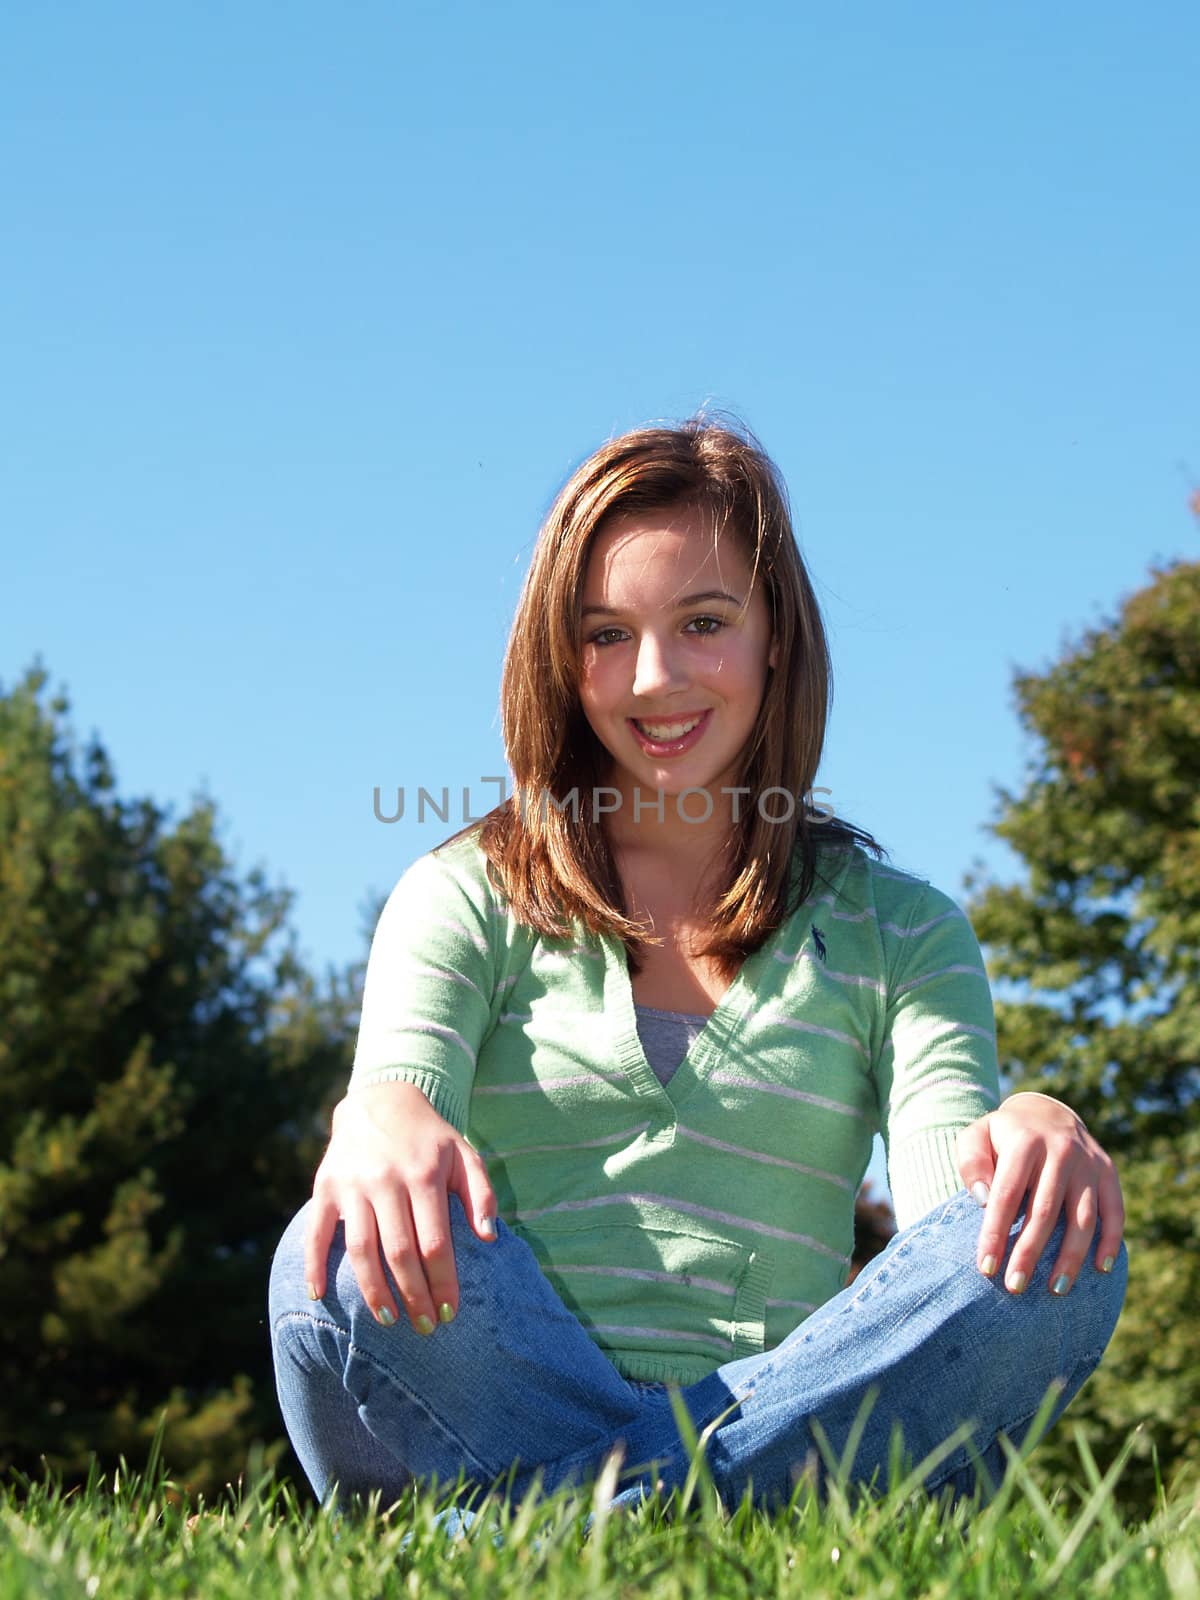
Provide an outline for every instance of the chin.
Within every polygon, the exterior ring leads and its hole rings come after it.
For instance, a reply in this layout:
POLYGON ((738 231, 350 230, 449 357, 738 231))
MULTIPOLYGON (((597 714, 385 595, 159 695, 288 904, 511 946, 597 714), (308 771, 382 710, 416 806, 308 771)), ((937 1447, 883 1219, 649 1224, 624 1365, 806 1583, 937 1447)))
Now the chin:
MULTIPOLYGON (((633 779, 644 792, 661 790, 666 797, 672 798, 685 791, 692 790, 706 791, 712 796, 714 811, 720 800, 720 788, 732 784, 732 780, 724 771, 712 774, 701 771, 689 774, 671 772, 661 779, 653 771, 644 778, 633 779)), ((694 804, 697 814, 702 810, 698 799, 694 804)))

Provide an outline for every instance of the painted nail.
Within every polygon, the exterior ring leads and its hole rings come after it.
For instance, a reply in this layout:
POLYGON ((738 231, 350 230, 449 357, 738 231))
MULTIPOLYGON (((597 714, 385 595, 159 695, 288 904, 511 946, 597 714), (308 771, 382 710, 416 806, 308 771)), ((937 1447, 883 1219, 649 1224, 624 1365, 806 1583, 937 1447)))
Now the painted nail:
POLYGON ((996 1270, 997 1263, 996 1259, 993 1255, 989 1254, 985 1256, 981 1265, 981 1270, 984 1275, 991 1276, 996 1270))
POLYGON ((417 1319, 415 1325, 417 1331, 423 1336, 429 1336, 434 1332, 435 1326, 433 1322, 427 1315, 421 1314, 417 1319))
POLYGON ((973 1197, 981 1208, 985 1208, 987 1204, 990 1191, 988 1185, 982 1181, 977 1181, 972 1186, 970 1191, 973 1197))
POLYGON ((307 1290, 310 1300, 318 1300, 320 1297, 313 1283, 310 1280, 307 1284, 307 1290))
POLYGON ((1010 1276, 1008 1283, 1009 1291, 1015 1294, 1021 1293, 1026 1286, 1027 1281, 1027 1277, 1025 1273, 1018 1271, 1010 1276))
POLYGON ((1069 1276, 1064 1273, 1057 1277, 1052 1285, 1052 1292, 1057 1295, 1061 1296, 1067 1294, 1071 1286, 1071 1282, 1069 1276))
POLYGON ((442 1303, 438 1309, 438 1315, 440 1323, 447 1324, 454 1320, 455 1314, 455 1309, 448 1303, 442 1303))
POLYGON ((377 1318, 381 1325, 388 1327, 394 1324, 396 1319, 394 1313, 385 1305, 381 1305, 377 1311, 377 1318))
POLYGON ((1115 1257, 1110 1255, 1105 1257, 1101 1265, 1101 1270, 1106 1273, 1111 1272, 1115 1265, 1115 1257))
POLYGON ((496 1236, 496 1229, 495 1220, 490 1217, 484 1217, 479 1220, 480 1231, 486 1236, 490 1238, 496 1236))

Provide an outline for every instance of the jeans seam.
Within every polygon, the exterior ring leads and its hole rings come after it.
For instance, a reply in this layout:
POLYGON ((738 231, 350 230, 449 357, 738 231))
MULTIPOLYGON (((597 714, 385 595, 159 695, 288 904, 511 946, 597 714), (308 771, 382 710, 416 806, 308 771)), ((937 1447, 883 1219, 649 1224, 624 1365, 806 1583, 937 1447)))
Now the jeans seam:
MULTIPOLYGON (((394 1383, 404 1395, 431 1423, 472 1468, 481 1480, 492 1481, 510 1471, 514 1457, 496 1466, 485 1463, 465 1441, 429 1407, 425 1399, 391 1368, 355 1342, 351 1334, 331 1319, 302 1310, 289 1309, 278 1313, 273 1328, 278 1335, 285 1323, 310 1325, 326 1329, 346 1343, 348 1350, 369 1364, 387 1380, 394 1383)), ((597 1430, 597 1438, 575 1452, 550 1459, 523 1463, 530 1470, 537 1468, 547 1472, 597 1454, 602 1457, 611 1446, 613 1430, 597 1430)))
POLYGON ((970 1200, 972 1208, 979 1210, 977 1204, 964 1190, 960 1190, 953 1196, 933 1208, 893 1236, 898 1238, 902 1236, 906 1239, 925 1233, 941 1225, 946 1214, 952 1207, 961 1209, 965 1201, 970 1200))
MULTIPOLYGON (((473 1463, 480 1477, 494 1478, 508 1466, 493 1471, 428 1405, 394 1370, 355 1342, 351 1334, 334 1321, 302 1311, 289 1310, 280 1313, 275 1322, 275 1333, 280 1334, 284 1324, 307 1324, 327 1329, 346 1344, 348 1353, 358 1357, 400 1390, 408 1401, 416 1407, 463 1458, 467 1462, 473 1463)), ((340 1379, 345 1387, 344 1370, 340 1379)), ((353 1392, 347 1389, 353 1399, 353 1392)))

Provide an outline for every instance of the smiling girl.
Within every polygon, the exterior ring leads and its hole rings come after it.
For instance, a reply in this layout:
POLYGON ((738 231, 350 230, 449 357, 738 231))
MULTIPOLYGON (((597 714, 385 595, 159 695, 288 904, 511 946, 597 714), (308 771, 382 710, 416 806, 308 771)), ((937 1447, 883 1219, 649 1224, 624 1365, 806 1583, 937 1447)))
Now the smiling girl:
POLYGON ((288 1433, 317 1495, 329 1500, 381 1489, 386 1503, 416 1478, 486 1485, 509 1473, 513 1491, 588 1481, 616 1451, 622 1502, 681 1484, 689 1463, 671 1405, 677 1385, 723 1500, 780 1504, 805 1474, 824 1490, 817 1422, 838 1456, 859 1419, 852 1479, 887 1489, 894 1428, 929 1489, 987 1498, 1004 1469, 1001 1431, 1018 1444, 1051 1384, 1056 1418, 1101 1358, 1119 1314, 1126 1278, 1121 1191, 1112 1163, 1069 1107, 1038 1093, 1000 1099, 991 997, 978 942, 958 905, 920 878, 888 867, 871 835, 811 806, 831 691, 826 636, 775 469, 752 436, 732 426, 697 420, 625 434, 593 454, 562 489, 540 534, 512 630, 501 687, 504 741, 517 793, 409 868, 386 901, 371 947, 353 1072, 309 1200, 280 1241, 269 1287, 277 1387, 288 1433), (848 1286, 855 1202, 879 1130, 900 1231, 848 1286))

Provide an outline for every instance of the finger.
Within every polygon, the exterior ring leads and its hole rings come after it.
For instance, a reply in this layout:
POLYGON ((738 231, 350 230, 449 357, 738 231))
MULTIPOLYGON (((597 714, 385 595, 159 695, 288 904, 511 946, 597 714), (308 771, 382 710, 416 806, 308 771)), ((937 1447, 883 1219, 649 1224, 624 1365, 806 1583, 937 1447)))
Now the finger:
POLYGON ((1012 1252, 1005 1275, 1005 1286, 1013 1293, 1023 1292, 1034 1272, 1050 1237, 1062 1215, 1067 1188, 1067 1170, 1064 1163, 1053 1164, 1047 1161, 1030 1187, 1024 1223, 1012 1252))
POLYGON ((328 1257, 340 1212, 336 1202, 315 1190, 306 1228, 304 1250, 305 1274, 310 1299, 320 1299, 325 1293, 328 1257))
POLYGON ((981 1272, 990 1277, 996 1275, 1007 1248, 1010 1233, 1022 1203, 1037 1177, 1037 1164, 1032 1144, 1013 1143, 1006 1148, 996 1166, 977 1245, 977 1264, 981 1272))
POLYGON ((413 1329, 423 1336, 431 1335, 435 1328, 435 1308, 423 1265, 409 1197, 403 1190, 392 1189, 377 1194, 374 1199, 375 1215, 380 1240, 379 1253, 390 1268, 404 1310, 413 1329))
POLYGON ((969 1190, 981 1208, 986 1208, 994 1175, 996 1160, 990 1134, 989 1119, 985 1116, 960 1131, 956 1143, 956 1155, 959 1171, 964 1187, 969 1190))
POLYGON ((375 1213, 365 1196, 355 1195, 343 1199, 346 1249, 365 1303, 382 1326, 391 1326, 397 1319, 397 1308, 382 1268, 380 1253, 380 1240, 375 1213))
POLYGON ((1101 1222, 1100 1238, 1095 1255, 1095 1263, 1101 1271, 1112 1271, 1119 1253, 1125 1226, 1125 1213, 1121 1188, 1115 1165, 1109 1157, 1105 1156, 1106 1166, 1102 1172, 1098 1187, 1098 1200, 1101 1222))
POLYGON ((464 1141, 455 1146, 453 1163, 448 1181, 448 1190, 457 1194, 478 1236, 486 1242, 496 1238, 495 1220, 497 1209, 495 1195, 489 1181, 485 1164, 477 1152, 464 1141))
POLYGON ((459 1297, 446 1188, 441 1182, 411 1187, 410 1196, 416 1243, 431 1302, 430 1311, 437 1322, 449 1323, 458 1312, 459 1297))
POLYGON ((1050 1275, 1049 1284, 1051 1292, 1060 1295, 1068 1293, 1076 1280, 1086 1258, 1088 1248, 1095 1233, 1098 1210, 1096 1186, 1091 1174, 1085 1174, 1068 1183, 1065 1199, 1066 1228, 1050 1275))

